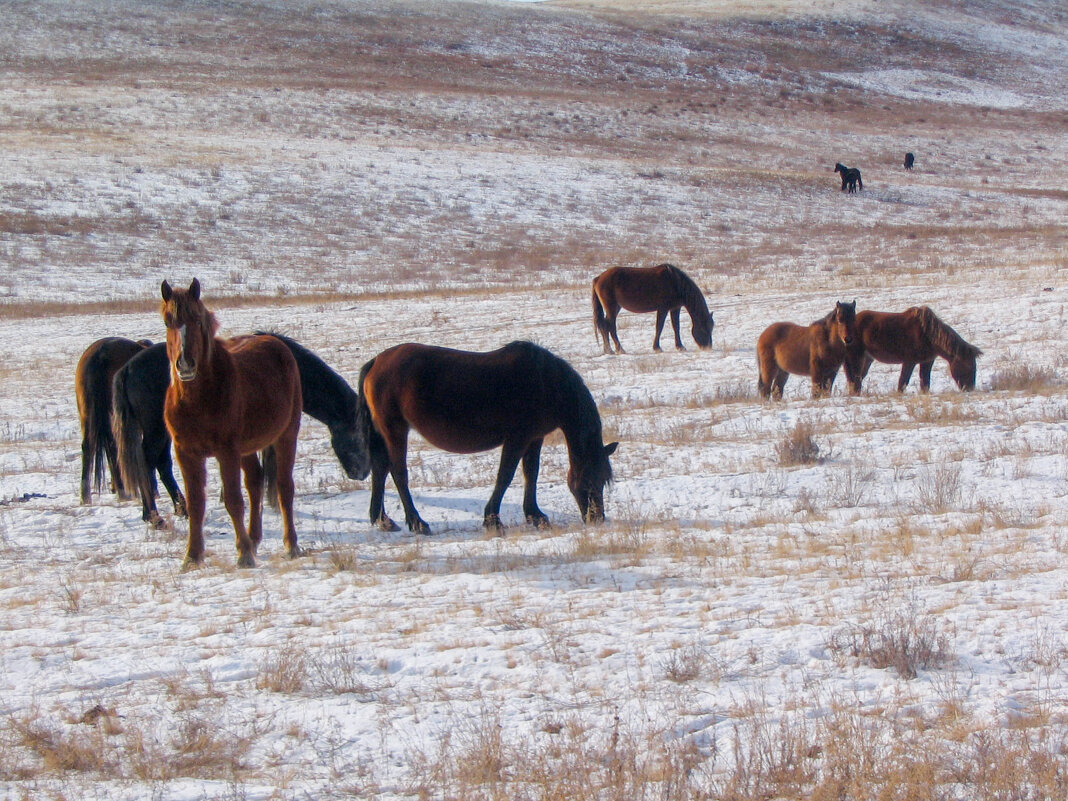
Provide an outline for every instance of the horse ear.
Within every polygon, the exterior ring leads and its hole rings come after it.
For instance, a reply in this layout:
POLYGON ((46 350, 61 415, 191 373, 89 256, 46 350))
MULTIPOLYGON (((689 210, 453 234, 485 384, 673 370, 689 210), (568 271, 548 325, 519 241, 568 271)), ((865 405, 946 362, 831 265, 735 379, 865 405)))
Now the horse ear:
POLYGON ((614 454, 619 444, 618 442, 613 442, 604 446, 605 456, 610 456, 614 454))
POLYGON ((161 291, 162 299, 166 302, 170 300, 173 294, 173 291, 167 280, 163 279, 161 286, 161 291))
POLYGON ((191 299, 195 301, 199 300, 201 287, 198 279, 195 277, 190 285, 188 293, 191 299))

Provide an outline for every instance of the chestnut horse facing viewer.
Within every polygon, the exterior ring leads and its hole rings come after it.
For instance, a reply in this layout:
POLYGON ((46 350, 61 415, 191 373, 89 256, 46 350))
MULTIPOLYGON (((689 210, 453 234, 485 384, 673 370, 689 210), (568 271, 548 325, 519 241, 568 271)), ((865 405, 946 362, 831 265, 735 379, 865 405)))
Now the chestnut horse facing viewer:
POLYGON ((812 397, 830 394, 836 375, 846 358, 846 346, 853 342, 854 335, 856 301, 849 303, 837 302, 835 309, 823 318, 807 326, 786 322, 773 323, 758 338, 757 351, 759 374, 758 388, 761 397, 781 399, 789 373, 811 377, 812 397))
POLYGON ((195 566, 204 560, 203 524, 205 509, 206 458, 214 456, 218 462, 225 505, 234 525, 239 567, 254 567, 255 553, 262 536, 263 473, 257 453, 273 445, 277 460, 277 485, 287 553, 291 558, 299 554, 293 519, 293 469, 302 408, 301 383, 296 361, 287 346, 274 336, 248 336, 227 340, 216 339, 217 321, 200 300, 200 282, 194 278, 188 290, 173 289, 163 280, 161 314, 167 329, 167 351, 171 374, 163 415, 173 441, 176 456, 185 484, 189 517, 189 536, 184 568, 195 566), (243 470, 249 498, 250 520, 246 530, 240 482, 243 470))
POLYGON ((636 313, 657 312, 653 351, 661 351, 660 339, 666 319, 670 315, 677 349, 684 349, 680 336, 680 309, 685 306, 691 319, 691 332, 695 342, 702 349, 710 347, 714 321, 701 292, 693 280, 680 269, 669 263, 647 268, 625 267, 612 267, 593 280, 592 297, 595 332, 602 337, 605 354, 611 353, 609 338, 615 343, 616 351, 621 354, 623 350, 617 335, 616 320, 621 308, 636 313))
POLYGON ((494 490, 484 509, 484 526, 501 529, 499 513, 502 498, 521 460, 525 482, 523 509, 527 521, 536 526, 548 525, 548 518, 537 506, 536 489, 543 438, 557 428, 562 430, 568 449, 570 467, 566 481, 585 522, 604 520, 603 488, 613 477, 609 459, 619 443, 603 444, 601 422, 594 400, 577 372, 566 361, 529 342, 515 342, 490 353, 476 353, 410 343, 389 348, 364 365, 359 376, 360 414, 370 445, 372 481, 370 505, 370 522, 390 531, 398 528, 382 509, 386 471, 392 475, 411 531, 429 535, 430 528, 415 509, 408 484, 407 445, 409 430, 414 428, 433 446, 453 453, 474 453, 502 447, 501 458, 494 490))
POLYGON ((960 389, 966 391, 974 389, 976 377, 976 359, 982 352, 979 348, 967 342, 928 307, 912 307, 901 313, 893 313, 865 310, 856 314, 856 341, 847 351, 846 370, 853 394, 861 392, 861 384, 873 361, 902 365, 897 388, 902 393, 907 386, 915 367, 920 366, 920 392, 929 392, 932 366, 937 357, 944 358, 949 364, 950 374, 960 389))

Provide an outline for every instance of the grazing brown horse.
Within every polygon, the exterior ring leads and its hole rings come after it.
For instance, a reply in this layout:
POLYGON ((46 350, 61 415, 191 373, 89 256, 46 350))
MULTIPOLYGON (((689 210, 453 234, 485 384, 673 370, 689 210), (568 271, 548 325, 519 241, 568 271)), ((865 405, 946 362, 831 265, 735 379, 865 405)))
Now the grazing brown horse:
POLYGON ((545 349, 528 342, 514 342, 491 353, 474 353, 418 344, 403 344, 384 351, 363 366, 359 379, 361 416, 370 445, 372 472, 370 521, 389 531, 397 527, 382 509, 386 471, 393 476, 410 531, 429 534, 430 528, 415 509, 408 486, 407 437, 412 427, 434 446, 455 453, 474 453, 502 447, 501 459, 494 490, 483 511, 486 528, 501 528, 499 513, 502 498, 521 460, 525 482, 523 509, 527 521, 536 526, 548 525, 548 518, 536 505, 536 488, 543 437, 558 428, 562 430, 571 462, 566 482, 586 522, 604 520, 603 488, 613 477, 609 459, 619 443, 603 444, 601 422, 594 400, 577 372, 566 362, 545 349))
POLYGON ((835 309, 823 318, 807 326, 802 326, 787 322, 773 323, 758 338, 757 351, 759 371, 758 389, 761 396, 781 398, 789 373, 811 377, 812 397, 818 397, 830 393, 838 371, 846 359, 847 347, 854 339, 855 314, 856 300, 851 303, 837 302, 835 309))
POLYGON ((270 445, 275 448, 277 463, 277 484, 287 552, 291 557, 299 554, 293 519, 293 469, 302 408, 301 382, 296 361, 287 346, 274 336, 245 336, 223 341, 216 337, 217 321, 200 300, 201 286, 196 278, 187 290, 174 289, 163 280, 161 313, 167 329, 167 353, 171 373, 163 414, 185 485, 189 517, 189 536, 184 568, 195 566, 204 559, 203 525, 205 509, 206 458, 215 456, 222 480, 224 503, 234 525, 239 567, 251 567, 262 536, 263 473, 257 453, 270 445), (240 488, 242 471, 249 496, 250 518, 247 530, 243 519, 244 505, 240 488))
POLYGON ((606 354, 611 352, 609 337, 615 343, 616 351, 621 354, 623 350, 617 335, 616 320, 621 308, 636 313, 657 312, 653 351, 661 352, 660 339, 666 318, 670 315, 677 349, 684 349, 680 336, 680 309, 685 306, 691 319, 691 333, 699 348, 710 348, 714 322, 703 295, 693 280, 680 269, 669 263, 647 268, 612 267, 593 280, 592 297, 595 332, 601 336, 606 354))
POLYGON ((94 342, 84 351, 76 367, 75 382, 76 398, 82 437, 81 446, 82 454, 80 492, 81 504, 91 504, 92 486, 99 493, 104 481, 105 459, 111 476, 111 491, 125 498, 126 491, 117 462, 117 446, 111 427, 112 388, 113 377, 125 363, 152 343, 146 340, 134 341, 119 337, 107 337, 94 342))
POLYGON ((856 340, 847 352, 846 369, 853 393, 860 393, 861 384, 873 361, 902 365, 897 387, 899 392, 904 391, 916 366, 920 367, 920 390, 927 393, 930 388, 930 376, 935 359, 940 356, 949 363, 950 374, 960 389, 966 391, 974 389, 976 377, 976 359, 983 351, 967 342, 928 307, 912 307, 901 313, 891 313, 866 310, 856 314, 856 340))

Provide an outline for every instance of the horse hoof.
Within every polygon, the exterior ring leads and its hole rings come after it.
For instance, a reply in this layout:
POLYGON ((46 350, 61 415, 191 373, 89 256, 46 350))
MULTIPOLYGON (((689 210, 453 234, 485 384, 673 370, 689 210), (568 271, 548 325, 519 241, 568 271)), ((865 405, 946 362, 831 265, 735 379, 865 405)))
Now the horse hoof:
POLYGON ((379 529, 386 532, 394 532, 400 530, 400 528, 392 519, 385 515, 382 515, 378 520, 376 524, 379 529))
POLYGON ((429 525, 421 519, 418 519, 409 524, 409 530, 413 533, 428 536, 432 533, 429 525))
POLYGON ((250 553, 246 553, 240 555, 237 561, 237 568, 255 568, 255 557, 250 553))
POLYGON ((197 559, 187 556, 183 562, 180 572, 182 573, 186 573, 198 568, 202 565, 202 559, 197 559))
POLYGON ((484 528, 497 530, 499 531, 504 529, 504 526, 501 521, 498 514, 489 514, 484 516, 484 528))
POLYGON ((537 529, 550 529, 552 526, 547 516, 543 514, 537 515, 529 515, 526 519, 528 524, 537 529))
POLYGON ((291 548, 287 549, 287 554, 288 558, 293 559, 299 558, 305 556, 306 552, 298 546, 294 546, 291 548))
POLYGON ((152 517, 147 521, 152 528, 159 531, 170 530, 171 527, 166 519, 157 514, 152 517))

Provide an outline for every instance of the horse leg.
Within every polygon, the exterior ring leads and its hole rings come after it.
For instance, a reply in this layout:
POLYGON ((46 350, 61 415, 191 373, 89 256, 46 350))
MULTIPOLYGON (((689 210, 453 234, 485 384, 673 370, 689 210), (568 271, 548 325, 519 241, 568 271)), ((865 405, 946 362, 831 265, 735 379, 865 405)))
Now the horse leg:
POLYGON ((503 529, 499 516, 500 506, 504 495, 514 476, 515 471, 523 454, 522 450, 511 443, 506 442, 502 448, 501 459, 494 489, 484 509, 484 528, 503 529))
POLYGON ((660 339, 667 317, 667 310, 659 309, 656 313, 656 323, 653 347, 654 352, 661 352, 660 339))
POLYGON ((253 553, 257 553, 259 545, 262 540, 262 514, 263 488, 263 470, 257 455, 253 453, 242 458, 241 465, 245 487, 249 497, 249 515, 248 534, 253 553))
MULTIPOLYGON (((296 535, 293 509, 295 492, 293 473, 295 467, 298 430, 293 430, 292 434, 288 432, 274 444, 276 471, 276 483, 278 502, 283 525, 283 541, 286 547, 287 556, 295 558, 301 555, 296 535)), ((262 488, 262 475, 259 484, 262 488)))
POLYGON ((206 475, 205 460, 177 451, 177 457, 186 490, 189 516, 189 527, 186 558, 183 563, 183 571, 200 565, 203 560, 204 549, 203 528, 206 502, 205 493, 206 475))
POLYGON ((539 438, 530 444, 522 460, 524 479, 524 493, 523 510, 527 522, 537 528, 547 528, 551 525, 548 518, 538 507, 536 499, 536 487, 540 466, 540 456, 543 440, 539 438))
POLYGON ((617 328, 617 320, 620 309, 617 305, 612 304, 611 308, 606 311, 606 315, 608 330, 612 340, 615 343, 616 353, 622 354, 624 351, 618 337, 617 328))
POLYGON ((110 436, 103 446, 108 467, 111 478, 111 490, 120 500, 126 500, 131 497, 122 480, 121 472, 118 461, 117 443, 110 436))
POLYGON ((384 490, 386 478, 389 472, 389 460, 388 453, 381 438, 374 432, 369 441, 371 460, 371 485, 369 515, 370 522, 384 531, 399 531, 399 526, 384 513, 384 490))
POLYGON ((925 393, 930 391, 930 382, 934 359, 920 363, 919 367, 920 385, 920 390, 925 393))
POLYGON ((899 393, 904 392, 911 378, 911 376, 916 365, 915 363, 905 362, 902 366, 899 377, 898 385, 897 389, 899 393))
POLYGON ((684 346, 681 340, 680 331, 680 308, 675 308, 670 311, 670 316, 675 338, 675 345, 677 350, 685 350, 684 346))
POLYGON ((410 532, 430 535, 430 527, 419 515, 416 509, 409 488, 407 463, 407 440, 408 430, 406 426, 398 426, 384 435, 389 454, 390 473, 393 479, 405 513, 406 524, 410 532))
POLYGON ((169 444, 156 464, 156 470, 172 501, 175 515, 182 517, 188 516, 186 498, 178 486, 173 473, 169 444))
POLYGON ((786 370, 778 369, 772 381, 771 397, 780 401, 783 397, 784 388, 788 378, 789 374, 786 370))
POLYGON ((231 519, 235 535, 235 544, 238 555, 237 567, 250 568, 255 566, 254 548, 244 521, 244 501, 241 490, 241 458, 238 453, 226 451, 216 454, 222 486, 222 490, 224 505, 231 519))

